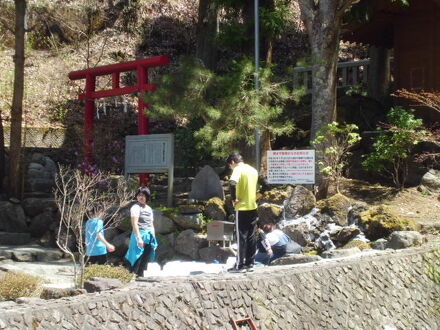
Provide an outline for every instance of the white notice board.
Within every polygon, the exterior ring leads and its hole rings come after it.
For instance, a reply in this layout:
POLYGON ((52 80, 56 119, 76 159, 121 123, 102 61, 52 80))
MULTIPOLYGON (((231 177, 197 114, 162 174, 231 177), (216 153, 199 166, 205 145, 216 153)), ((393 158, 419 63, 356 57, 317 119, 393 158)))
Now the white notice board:
POLYGON ((174 138, 173 134, 151 134, 149 135, 140 135, 126 136, 125 141, 125 176, 128 177, 128 174, 137 173, 168 173, 168 190, 167 194, 168 206, 172 206, 173 183, 174 171, 174 138))
POLYGON ((126 136, 125 161, 125 173, 159 173, 168 171, 169 169, 173 167, 174 157, 174 139, 173 134, 152 134, 148 135, 138 135, 126 136))
POLYGON ((271 151, 267 151, 267 167, 268 175, 267 179, 269 184, 315 184, 315 150, 273 150, 271 151))

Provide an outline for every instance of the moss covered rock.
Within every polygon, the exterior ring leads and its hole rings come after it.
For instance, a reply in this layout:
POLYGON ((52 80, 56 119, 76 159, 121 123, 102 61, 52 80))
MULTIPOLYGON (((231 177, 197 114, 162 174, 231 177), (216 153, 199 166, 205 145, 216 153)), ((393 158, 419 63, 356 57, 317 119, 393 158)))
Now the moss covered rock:
POLYGON ((317 206, 323 214, 328 214, 333 220, 337 224, 341 226, 347 226, 348 222, 348 213, 352 203, 351 203, 350 199, 343 195, 339 193, 334 195, 327 199, 321 200, 317 202, 317 206))
POLYGON ((292 193, 294 187, 288 186, 284 188, 275 188, 271 190, 265 192, 257 196, 259 201, 262 202, 272 203, 279 204, 283 203, 292 193))
POLYGON ((269 223, 278 223, 281 218, 283 209, 279 205, 273 204, 266 203, 259 205, 257 210, 259 219, 258 222, 260 226, 269 223))
POLYGON ((364 228, 365 235, 371 240, 376 240, 380 238, 386 237, 395 231, 403 231, 407 230, 418 231, 418 225, 414 220, 405 218, 399 216, 388 207, 384 205, 379 205, 373 207, 366 211, 361 212, 359 222, 364 228))
POLYGON ((203 214, 208 218, 222 221, 226 219, 226 217, 225 204, 223 200, 217 197, 213 197, 207 201, 203 214))
POLYGON ((357 247, 358 248, 361 250, 370 249, 372 248, 370 243, 365 242, 360 240, 353 240, 349 242, 342 247, 340 248, 343 249, 348 249, 357 247))

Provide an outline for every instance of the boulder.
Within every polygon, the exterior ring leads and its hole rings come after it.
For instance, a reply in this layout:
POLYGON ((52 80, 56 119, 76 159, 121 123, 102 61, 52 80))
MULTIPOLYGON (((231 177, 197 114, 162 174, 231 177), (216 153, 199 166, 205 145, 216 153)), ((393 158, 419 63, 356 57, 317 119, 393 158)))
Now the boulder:
POLYGON ((335 243, 336 246, 342 246, 346 244, 360 233, 360 229, 356 227, 343 227, 331 232, 330 235, 331 240, 335 243))
POLYGON ((115 251, 112 254, 116 256, 123 257, 126 253, 127 252, 130 240, 130 232, 124 232, 113 238, 112 243, 115 247, 115 251))
POLYGON ((351 256, 361 252, 361 250, 359 248, 355 247, 354 248, 342 249, 336 249, 325 251, 321 253, 321 257, 324 258, 328 259, 331 258, 338 258, 351 256))
POLYGON ((286 255, 273 261, 270 265, 281 265, 300 264, 305 263, 314 262, 318 261, 322 259, 320 256, 316 255, 312 255, 292 254, 286 254, 286 255))
POLYGON ((368 204, 364 202, 358 201, 354 201, 350 208, 347 216, 348 220, 348 225, 358 225, 360 216, 360 213, 365 211, 368 210, 368 204))
POLYGON ((24 245, 29 243, 31 239, 30 233, 18 233, 0 232, 0 246, 3 245, 24 245))
POLYGON ((258 222, 260 226, 265 224, 272 223, 278 223, 280 220, 283 212, 283 208, 281 206, 274 204, 264 203, 260 205, 259 205, 257 210, 258 214, 258 222))
POLYGON ((15 204, 7 201, 0 203, 0 231, 12 232, 21 233, 28 232, 28 228, 26 222, 26 217, 23 209, 20 204, 15 204))
POLYGON ((320 209, 321 213, 328 214, 338 226, 348 226, 348 213, 350 209, 351 205, 350 199, 343 195, 338 193, 327 199, 318 201, 317 206, 320 209))
POLYGON ((267 203, 279 204, 283 204, 285 200, 291 196, 293 190, 293 186, 289 186, 286 188, 275 188, 268 191, 266 191, 259 196, 258 200, 262 203, 266 202, 267 203))
POLYGON ((234 257, 235 255, 234 251, 230 248, 228 247, 212 246, 210 247, 206 247, 202 248, 199 250, 200 258, 202 261, 208 262, 210 263, 215 261, 216 260, 221 263, 226 263, 227 259, 230 257, 234 257))
POLYGON ((31 219, 29 230, 31 234, 31 236, 36 238, 40 238, 50 229, 51 225, 54 221, 54 214, 53 209, 49 208, 44 211, 44 212, 39 214, 31 219))
POLYGON ((285 218, 291 219, 298 218, 310 212, 314 208, 316 203, 316 199, 314 195, 311 191, 304 187, 298 184, 294 189, 290 197, 284 202, 285 214, 285 218))
POLYGON ((430 169, 429 171, 424 174, 421 180, 421 185, 431 191, 436 192, 440 191, 440 170, 430 169))
POLYGON ((387 248, 396 249, 402 249, 420 245, 423 244, 423 235, 416 231, 396 231, 390 234, 387 245, 387 248))
POLYGON ((387 247, 388 241, 386 239, 382 238, 371 243, 371 247, 374 249, 379 250, 385 250, 387 247))
POLYGON ((302 223, 293 224, 289 224, 283 227, 283 232, 289 236, 292 240, 296 242, 303 247, 307 245, 311 242, 310 231, 309 227, 306 223, 302 222, 302 223))
POLYGON ((198 172, 191 185, 191 191, 189 197, 196 200, 201 200, 206 201, 213 197, 218 197, 223 200, 224 198, 224 193, 223 189, 222 184, 219 177, 212 167, 206 165, 198 172))
POLYGON ((199 259, 200 255, 198 254, 200 249, 208 246, 208 242, 205 235, 197 234, 191 229, 188 229, 183 231, 177 236, 175 250, 181 254, 189 257, 195 260, 199 259))
POLYGON ((172 216, 173 221, 180 227, 184 229, 188 229, 201 230, 204 225, 204 223, 203 218, 201 213, 197 213, 199 214, 185 215, 181 214, 172 216))
POLYGON ((217 197, 212 197, 214 198, 209 199, 205 206, 205 208, 203 212, 204 216, 210 219, 216 220, 223 221, 225 220, 227 215, 226 214, 225 207, 224 209, 225 204, 223 200, 217 197))
POLYGON ((367 238, 371 240, 375 240, 389 236, 393 232, 407 230, 416 231, 418 227, 417 223, 413 220, 404 218, 399 216, 388 207, 384 205, 379 205, 373 207, 366 211, 360 213, 359 224, 364 228, 364 232, 367 238))
POLYGON ((325 231, 323 232, 322 232, 315 242, 318 247, 322 250, 330 250, 335 249, 335 246, 333 242, 330 237, 330 233, 329 235, 328 231, 325 231))
POLYGON ((84 288, 88 293, 99 292, 103 291, 110 290, 120 287, 124 284, 118 279, 112 278, 108 278, 94 277, 84 282, 84 288))
POLYGON ((53 198, 27 198, 23 200, 22 206, 26 215, 30 217, 33 217, 41 213, 47 209, 48 208, 50 208, 54 210, 57 208, 55 201, 53 198))
POLYGON ((367 249, 371 249, 371 244, 359 239, 354 239, 346 244, 342 247, 339 249, 344 249, 359 248, 361 251, 367 249))
POLYGON ((57 299, 79 295, 87 293, 88 292, 84 289, 66 288, 52 288, 46 287, 48 288, 43 288, 43 290, 40 296, 43 299, 57 299))
POLYGON ((158 234, 166 234, 174 232, 176 230, 176 226, 173 220, 172 220, 164 215, 162 211, 158 210, 153 210, 154 216, 154 224, 155 232, 158 234))
POLYGON ((54 249, 47 249, 44 251, 36 251, 35 255, 36 261, 47 262, 59 260, 63 258, 64 254, 62 251, 54 249))
POLYGON ((50 158, 40 154, 34 155, 30 164, 29 164, 25 181, 25 190, 28 192, 51 192, 55 184, 55 176, 57 169, 56 164, 50 158))

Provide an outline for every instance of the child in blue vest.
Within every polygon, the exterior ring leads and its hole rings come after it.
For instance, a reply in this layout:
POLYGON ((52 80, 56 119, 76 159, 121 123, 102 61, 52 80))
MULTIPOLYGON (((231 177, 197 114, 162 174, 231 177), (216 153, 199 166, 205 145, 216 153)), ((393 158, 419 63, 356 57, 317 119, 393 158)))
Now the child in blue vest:
POLYGON ((88 262, 92 264, 105 264, 107 261, 107 252, 111 252, 115 251, 115 247, 106 240, 104 236, 104 224, 101 218, 102 214, 98 207, 94 206, 94 209, 92 213, 94 216, 86 222, 85 230, 86 238, 86 255, 88 258, 88 262))

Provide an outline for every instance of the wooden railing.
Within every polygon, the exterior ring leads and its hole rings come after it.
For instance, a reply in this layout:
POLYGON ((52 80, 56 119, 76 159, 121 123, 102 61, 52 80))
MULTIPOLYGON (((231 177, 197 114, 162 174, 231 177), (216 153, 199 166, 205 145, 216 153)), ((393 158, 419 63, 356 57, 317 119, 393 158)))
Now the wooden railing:
MULTIPOLYGON (((366 86, 367 84, 369 60, 362 60, 358 61, 341 62, 337 64, 337 87, 342 88, 362 84, 366 86)), ((307 92, 311 92, 312 86, 312 67, 294 67, 294 86, 297 87, 305 86, 307 91, 307 92)))

